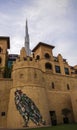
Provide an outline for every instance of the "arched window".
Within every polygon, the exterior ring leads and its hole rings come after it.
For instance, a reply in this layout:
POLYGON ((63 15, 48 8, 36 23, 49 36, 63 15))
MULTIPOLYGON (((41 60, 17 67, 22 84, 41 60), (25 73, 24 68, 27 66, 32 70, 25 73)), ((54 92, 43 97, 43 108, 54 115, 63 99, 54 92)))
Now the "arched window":
POLYGON ((39 60, 40 58, 40 56, 38 54, 36 57, 36 60, 39 60))
POLYGON ((46 63, 45 66, 46 69, 52 69, 52 65, 50 63, 46 63))
POLYGON ((46 55, 44 55, 46 59, 49 59, 50 57, 51 56, 47 53, 44 54, 46 55))
POLYGON ((0 59, 0 65, 2 61, 2 60, 1 56, 0 59))

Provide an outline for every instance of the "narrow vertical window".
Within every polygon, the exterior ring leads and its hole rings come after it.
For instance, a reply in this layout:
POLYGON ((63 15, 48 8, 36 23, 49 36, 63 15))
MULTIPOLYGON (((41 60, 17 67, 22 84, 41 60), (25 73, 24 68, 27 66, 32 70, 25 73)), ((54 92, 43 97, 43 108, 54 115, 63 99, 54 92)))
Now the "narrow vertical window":
POLYGON ((2 61, 2 60, 1 56, 0 59, 0 65, 2 61))
POLYGON ((52 83, 52 89, 54 89, 55 88, 54 83, 53 81, 52 83))
POLYGON ((70 90, 69 84, 67 84, 67 90, 70 90))
POLYGON ((1 54, 2 49, 0 46, 0 52, 1 54))

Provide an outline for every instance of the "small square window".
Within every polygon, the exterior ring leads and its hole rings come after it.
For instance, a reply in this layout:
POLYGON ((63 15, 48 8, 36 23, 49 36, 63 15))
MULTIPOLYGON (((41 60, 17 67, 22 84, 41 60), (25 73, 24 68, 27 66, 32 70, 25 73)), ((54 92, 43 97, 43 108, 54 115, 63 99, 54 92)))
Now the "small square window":
POLYGON ((1 116, 5 116, 6 115, 5 112, 1 112, 1 116))
POLYGON ((77 74, 77 70, 75 70, 75 74, 77 74))
POLYGON ((64 68, 65 72, 65 74, 69 75, 69 69, 68 68, 64 68))
POLYGON ((60 66, 55 66, 55 69, 56 73, 61 73, 60 66))

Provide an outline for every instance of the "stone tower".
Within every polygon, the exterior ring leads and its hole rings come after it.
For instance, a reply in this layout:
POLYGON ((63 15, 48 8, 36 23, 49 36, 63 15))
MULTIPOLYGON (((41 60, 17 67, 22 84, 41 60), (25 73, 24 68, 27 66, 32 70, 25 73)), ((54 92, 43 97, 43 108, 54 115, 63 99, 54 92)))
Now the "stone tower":
MULTIPOLYGON (((47 94, 44 82, 44 76, 39 63, 38 61, 37 63, 35 57, 30 57, 29 40, 29 36, 28 31, 27 20, 26 23, 26 32, 25 43, 25 47, 22 48, 20 52, 20 55, 13 65, 12 76, 13 81, 13 85, 10 92, 9 104, 8 108, 7 125, 8 128, 20 128, 24 126, 24 121, 22 116, 21 115, 21 111, 20 114, 16 107, 15 102, 15 94, 16 90, 20 90, 30 98, 34 103, 37 107, 40 112, 42 117, 42 121, 46 120, 46 125, 49 125, 50 123, 49 109, 48 105, 48 101, 47 94)), ((36 123, 31 120, 31 117, 28 124, 29 128, 30 127, 36 126, 36 123)), ((43 125, 43 123, 40 123, 40 125, 43 125)))
MULTIPOLYGON (((7 127, 10 128, 16 128, 20 127, 19 128, 23 127, 24 123, 24 121, 21 115, 16 108, 15 103, 15 92, 18 88, 20 90, 28 96, 36 105, 40 111, 41 114, 43 118, 46 122, 46 125, 49 125, 50 123, 49 109, 48 105, 48 101, 47 97, 46 90, 44 82, 43 72, 42 72, 39 64, 35 59, 31 57, 27 57, 25 52, 24 58, 22 55, 23 53, 20 54, 20 58, 16 60, 16 61, 13 66, 12 76, 13 82, 13 87, 11 88, 10 95, 10 99, 8 109, 8 110, 7 127)), ((28 125, 30 127, 36 126, 35 122, 34 124, 30 119, 28 125)), ((22 47, 21 53, 24 50, 22 47)))

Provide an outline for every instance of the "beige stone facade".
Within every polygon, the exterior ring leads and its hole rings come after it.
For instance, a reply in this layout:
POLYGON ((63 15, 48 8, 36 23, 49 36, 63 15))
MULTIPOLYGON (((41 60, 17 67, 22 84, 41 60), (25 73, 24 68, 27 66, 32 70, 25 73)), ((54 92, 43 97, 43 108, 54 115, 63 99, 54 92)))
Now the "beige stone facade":
MULTIPOLYGON (((2 67, 4 68, 6 65, 7 58, 8 56, 7 49, 9 49, 9 38, 5 37, 1 37, 0 40, 0 56, 1 60, 0 65, 0 111, 0 127, 11 128, 19 128, 23 127, 24 123, 24 121, 22 117, 17 109, 15 105, 15 94, 14 94, 17 89, 21 89, 23 93, 24 93, 33 100, 36 105, 39 109, 41 113, 43 118, 46 122, 46 125, 53 125, 65 123, 70 123, 77 122, 77 66, 71 67, 67 62, 65 58, 64 60, 60 53, 57 57, 53 56, 53 52, 54 46, 53 46, 43 43, 40 42, 32 51, 33 52, 31 56, 27 56, 24 46, 20 51, 20 55, 19 56, 13 64, 11 78, 5 78, 3 77, 4 69, 2 71, 2 67), (63 109, 67 109, 71 111, 70 112, 67 116, 67 120, 65 120, 65 118, 62 112, 63 109)), ((35 126, 37 125, 30 120, 28 124, 29 126, 30 127, 35 126)))

